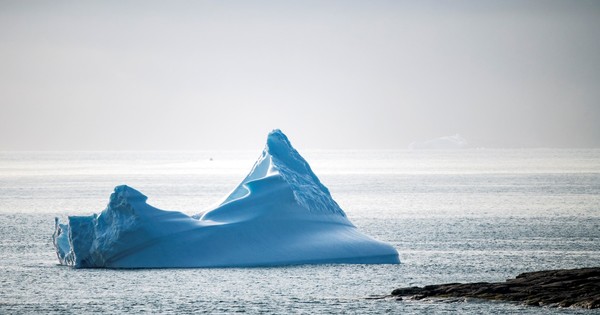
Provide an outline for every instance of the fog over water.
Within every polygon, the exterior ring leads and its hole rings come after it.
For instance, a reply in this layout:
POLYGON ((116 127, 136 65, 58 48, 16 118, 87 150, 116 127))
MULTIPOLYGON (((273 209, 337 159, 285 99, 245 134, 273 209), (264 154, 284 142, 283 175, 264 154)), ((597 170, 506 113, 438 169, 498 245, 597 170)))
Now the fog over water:
POLYGON ((596 1, 126 1, 68 2, 64 1, 0 1, 0 150, 134 150, 259 149, 268 130, 279 127, 291 136, 298 148, 363 149, 405 149, 410 143, 458 133, 474 147, 600 147, 600 3, 596 1))

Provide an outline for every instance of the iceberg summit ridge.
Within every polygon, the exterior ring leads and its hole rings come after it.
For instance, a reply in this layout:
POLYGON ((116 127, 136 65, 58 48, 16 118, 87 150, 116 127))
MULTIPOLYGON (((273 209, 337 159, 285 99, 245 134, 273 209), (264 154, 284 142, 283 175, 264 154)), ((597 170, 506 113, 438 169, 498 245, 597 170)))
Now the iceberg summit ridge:
POLYGON ((352 224, 304 159, 293 147, 284 133, 277 129, 269 133, 266 146, 247 176, 220 204, 200 215, 191 217, 181 212, 162 210, 147 204, 147 197, 135 189, 125 185, 115 187, 107 206, 99 215, 81 216, 68 216, 68 224, 62 224, 56 218, 53 241, 60 264, 80 268, 171 268, 202 267, 239 267, 334 263, 399 263, 398 253, 392 246, 374 239, 362 233, 352 224))
POLYGON ((298 202, 310 211, 319 212, 330 212, 346 217, 345 213, 333 199, 327 187, 324 186, 313 172, 310 166, 298 152, 294 149, 286 136, 279 129, 275 129, 269 134, 265 151, 272 156, 272 162, 283 178, 291 187, 298 202))

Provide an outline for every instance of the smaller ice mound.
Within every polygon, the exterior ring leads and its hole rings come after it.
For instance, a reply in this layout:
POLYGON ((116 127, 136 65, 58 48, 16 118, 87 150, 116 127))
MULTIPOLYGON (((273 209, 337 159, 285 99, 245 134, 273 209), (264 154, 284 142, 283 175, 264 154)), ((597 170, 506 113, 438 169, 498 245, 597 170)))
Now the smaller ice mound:
POLYGON ((425 149, 436 150, 445 150, 462 149, 467 148, 468 144, 465 138, 462 137, 458 134, 451 136, 446 136, 425 141, 421 142, 413 142, 409 145, 409 149, 414 150, 421 150, 425 149))
POLYGON ((278 129, 269 134, 265 148, 250 172, 240 184, 217 206, 201 215, 190 217, 180 212, 160 210, 146 203, 147 197, 129 186, 117 186, 106 208, 99 215, 81 216, 70 216, 66 225, 56 220, 53 241, 60 264, 80 268, 161 268, 184 267, 237 267, 335 263, 399 263, 398 253, 393 247, 363 234, 349 221, 344 212, 333 199, 329 191, 313 173, 309 165, 291 145, 286 136, 278 129))

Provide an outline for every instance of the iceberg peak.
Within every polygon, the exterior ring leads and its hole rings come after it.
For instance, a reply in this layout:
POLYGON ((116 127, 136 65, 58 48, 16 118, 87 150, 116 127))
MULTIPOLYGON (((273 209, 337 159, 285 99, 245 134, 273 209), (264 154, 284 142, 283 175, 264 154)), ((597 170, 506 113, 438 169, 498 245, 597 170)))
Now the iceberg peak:
POLYGON ((304 158, 294 149, 286 135, 280 129, 274 129, 268 136, 264 155, 270 155, 272 163, 271 168, 278 170, 283 179, 289 184, 297 201, 308 210, 311 212, 330 213, 338 214, 345 217, 345 213, 333 199, 328 189, 320 181, 304 158))
POLYGON ((148 197, 137 190, 126 185, 119 185, 114 188, 114 192, 110 196, 109 205, 114 206, 118 206, 119 204, 135 202, 146 202, 148 197))
POLYGON ((228 207, 222 208, 227 204, 234 203, 238 204, 238 209, 242 209, 239 214, 245 218, 266 215, 276 216, 287 207, 279 207, 265 213, 265 208, 251 210, 246 206, 241 206, 245 201, 260 197, 265 190, 255 188, 263 183, 269 182, 268 186, 272 189, 278 188, 281 196, 287 195, 293 197, 293 202, 301 206, 293 208, 297 215, 305 215, 309 214, 320 215, 333 215, 341 223, 351 225, 344 212, 332 197, 328 189, 320 181, 304 158, 294 149, 287 137, 281 130, 276 129, 269 133, 265 148, 247 176, 225 199, 216 209, 206 212, 202 218, 206 219, 220 221, 224 220, 223 216, 230 221, 232 217, 232 212, 228 207))
POLYGON ((286 135, 279 129, 274 129, 268 134, 266 148, 271 154, 276 155, 279 153, 289 153, 291 150, 295 151, 286 135))

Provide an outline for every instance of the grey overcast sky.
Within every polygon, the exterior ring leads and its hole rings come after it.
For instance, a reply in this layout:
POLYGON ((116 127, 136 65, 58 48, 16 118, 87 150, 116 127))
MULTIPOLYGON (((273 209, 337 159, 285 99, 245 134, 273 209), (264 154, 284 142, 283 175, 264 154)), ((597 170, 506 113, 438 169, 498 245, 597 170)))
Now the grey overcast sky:
POLYGON ((459 133, 472 145, 490 147, 600 147, 600 1, 571 0, 515 1, 78 1, 0 1, 0 150, 157 150, 250 149, 262 147, 269 130, 280 127, 299 148, 344 149, 404 149, 410 142, 459 133))

